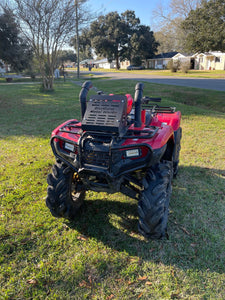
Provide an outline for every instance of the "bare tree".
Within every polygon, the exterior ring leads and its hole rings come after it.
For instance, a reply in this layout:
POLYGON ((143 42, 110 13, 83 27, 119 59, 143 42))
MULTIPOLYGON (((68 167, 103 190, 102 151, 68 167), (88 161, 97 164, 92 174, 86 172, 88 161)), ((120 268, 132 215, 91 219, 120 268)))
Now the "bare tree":
POLYGON ((154 21, 153 28, 157 40, 160 44, 158 51, 160 52, 179 51, 183 51, 185 47, 184 45, 185 35, 184 31, 182 29, 181 24, 183 20, 187 17, 190 11, 196 9, 200 4, 202 0, 171 0, 168 5, 165 6, 160 3, 158 4, 157 9, 153 12, 154 17, 154 21))
POLYGON ((157 9, 154 10, 154 16, 157 23, 158 25, 158 21, 171 21, 177 18, 180 19, 185 19, 188 15, 190 11, 195 9, 201 4, 202 0, 170 0, 169 4, 165 5, 164 6, 161 2, 157 5, 157 9))
MULTIPOLYGON (((59 50, 61 50, 65 44, 69 43, 71 37, 75 35, 75 26, 76 22, 75 13, 75 5, 74 0, 11 0, 11 8, 14 12, 14 14, 18 19, 24 35, 33 48, 38 61, 41 74, 43 81, 43 85, 44 89, 49 90, 53 89, 54 77, 54 70, 56 66, 56 63, 59 50)), ((88 0, 79 0, 81 6, 88 0)), ((80 17, 79 21, 81 21, 80 17)))
POLYGON ((201 1, 202 0, 172 0, 169 5, 171 10, 172 15, 173 15, 182 19, 188 18, 187 17, 190 11, 195 9, 200 5, 201 1))
POLYGON ((74 0, 75 6, 75 15, 76 21, 75 28, 76 32, 75 36, 72 40, 74 41, 77 57, 77 78, 79 78, 80 74, 80 66, 79 68, 80 60, 80 36, 81 32, 83 32, 85 26, 87 26, 92 20, 98 16, 94 13, 94 14, 87 10, 85 6, 84 5, 87 0, 74 0))

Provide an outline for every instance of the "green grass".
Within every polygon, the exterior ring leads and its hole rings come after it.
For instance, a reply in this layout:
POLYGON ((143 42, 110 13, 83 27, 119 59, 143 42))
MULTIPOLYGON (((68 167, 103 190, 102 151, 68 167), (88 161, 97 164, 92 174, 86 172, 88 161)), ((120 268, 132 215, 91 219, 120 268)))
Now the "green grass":
MULTIPOLYGON (((160 76, 184 77, 205 78, 224 79, 225 77, 225 70, 189 70, 188 73, 185 73, 180 70, 176 72, 172 72, 169 70, 153 70, 149 69, 141 70, 130 70, 122 69, 118 70, 114 69, 108 69, 92 68, 92 72, 118 72, 122 73, 125 72, 137 74, 153 75, 160 76)), ((67 69, 68 72, 71 73, 71 71, 76 71, 76 69, 67 69)), ((81 68, 81 70, 88 71, 88 68, 81 68)))
MULTIPOLYGON (((161 97, 164 102, 163 103, 170 105, 172 104, 178 107, 178 104, 186 104, 185 113, 194 110, 195 114, 195 106, 197 109, 201 107, 207 110, 202 114, 208 114, 212 110, 220 112, 225 112, 224 97, 225 92, 211 91, 210 90, 206 91, 201 89, 193 88, 187 88, 176 86, 165 85, 155 84, 150 84, 144 83, 144 94, 149 96, 156 97, 161 97)), ((99 78, 99 82, 95 84, 105 92, 111 93, 112 85, 114 89, 114 93, 124 94, 124 90, 127 94, 129 92, 133 95, 136 82, 131 80, 129 81, 123 80, 121 81, 117 80, 114 84, 114 81, 108 80, 100 81, 101 78, 99 78)))
MULTIPOLYGON (((182 113, 182 122, 183 134, 179 173, 177 179, 173 181, 173 189, 168 226, 169 240, 155 241, 147 241, 137 231, 138 218, 136 201, 122 195, 88 192, 84 206, 74 222, 53 218, 45 205, 47 184, 46 179, 54 160, 49 144, 50 132, 62 122, 71 118, 80 118, 80 107, 78 99, 80 87, 71 83, 58 82, 53 93, 41 93, 38 84, 8 85, 0 85, 0 117, 1 121, 0 134, 0 177, 1 184, 0 191, 0 299, 168 299, 224 299, 225 271, 225 240, 224 236, 225 224, 225 194, 224 190, 225 176, 224 145, 225 136, 224 99, 225 93, 145 83, 145 95, 162 96, 163 104, 176 106, 182 113)), ((135 81, 95 80, 94 84, 105 92, 134 94, 135 81)))

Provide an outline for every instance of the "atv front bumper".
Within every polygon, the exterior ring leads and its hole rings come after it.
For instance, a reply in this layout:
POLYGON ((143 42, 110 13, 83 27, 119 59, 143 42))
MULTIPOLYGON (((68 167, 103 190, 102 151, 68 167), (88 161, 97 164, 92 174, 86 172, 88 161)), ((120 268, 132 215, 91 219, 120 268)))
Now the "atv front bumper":
MULTIPOLYGON (((110 193, 121 191, 121 184, 125 181, 132 181, 129 177, 131 173, 140 170, 144 170, 159 161, 162 157, 167 147, 165 146, 159 149, 153 150, 149 145, 144 143, 126 146, 122 146, 122 142, 115 141, 112 137, 104 138, 86 136, 83 138, 81 137, 77 143, 59 136, 53 136, 51 140, 51 144, 54 155, 72 168, 78 173, 80 178, 87 189, 98 191, 104 191, 110 193)), ((134 183, 138 185, 138 181, 134 183)))

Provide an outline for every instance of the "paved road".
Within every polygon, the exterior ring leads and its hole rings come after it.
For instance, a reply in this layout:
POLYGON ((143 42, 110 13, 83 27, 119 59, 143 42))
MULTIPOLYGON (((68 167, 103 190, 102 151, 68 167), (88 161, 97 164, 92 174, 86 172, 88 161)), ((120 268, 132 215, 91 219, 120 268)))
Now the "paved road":
POLYGON ((93 74, 109 77, 113 79, 132 79, 138 81, 144 81, 153 83, 164 84, 179 86, 182 86, 198 88, 213 90, 221 91, 225 91, 225 79, 214 79, 194 78, 190 78, 184 77, 186 78, 179 77, 159 76, 143 74, 137 74, 126 72, 121 73, 113 72, 90 72, 93 74))
MULTIPOLYGON (((126 72, 98 72, 94 71, 90 74, 93 74, 105 77, 110 77, 113 79, 119 79, 117 80, 126 79, 131 79, 137 81, 148 82, 162 84, 191 87, 204 89, 221 91, 225 92, 225 79, 212 79, 196 78, 192 78, 184 77, 186 78, 178 77, 162 76, 142 74, 138 74, 126 72)), ((0 85, 23 84, 26 82, 19 82, 5 83, 7 82, 3 83, 0 83, 0 85)), ((81 71, 81 74, 89 74, 91 73, 89 72, 85 72, 81 71)), ((32 82, 27 82, 25 83, 28 84, 35 84, 32 82)))

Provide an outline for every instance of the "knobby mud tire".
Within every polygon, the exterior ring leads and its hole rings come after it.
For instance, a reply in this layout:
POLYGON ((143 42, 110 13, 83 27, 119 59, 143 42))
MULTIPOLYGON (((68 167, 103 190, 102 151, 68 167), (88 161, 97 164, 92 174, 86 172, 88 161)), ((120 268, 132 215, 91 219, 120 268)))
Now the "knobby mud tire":
POLYGON ((173 174, 173 163, 170 161, 163 161, 153 166, 148 170, 145 178, 143 182, 144 184, 144 189, 140 196, 138 207, 139 219, 139 232, 144 236, 151 239, 159 239, 167 235, 167 226, 169 206, 170 199, 172 191, 172 187, 171 182, 173 174))
POLYGON ((75 216, 84 202, 85 195, 85 191, 82 184, 79 179, 78 175, 68 166, 61 161, 57 161, 55 165, 53 165, 52 172, 48 175, 47 179, 48 185, 47 193, 46 204, 49 209, 54 217, 61 217, 69 219, 74 219, 75 216))

